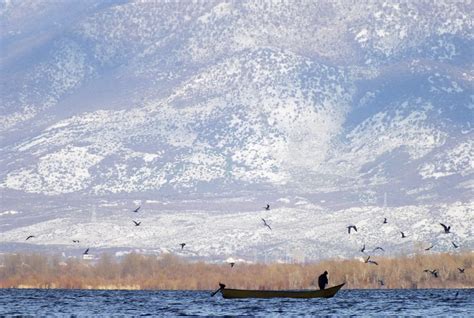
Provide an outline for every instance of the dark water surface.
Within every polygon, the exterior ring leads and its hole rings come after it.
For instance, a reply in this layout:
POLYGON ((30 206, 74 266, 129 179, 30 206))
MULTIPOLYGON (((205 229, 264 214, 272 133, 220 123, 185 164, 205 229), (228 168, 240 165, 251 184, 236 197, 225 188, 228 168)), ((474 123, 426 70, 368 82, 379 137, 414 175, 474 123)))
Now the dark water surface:
POLYGON ((209 292, 195 291, 109 291, 87 290, 49 290, 27 289, 0 289, 0 315, 68 316, 72 315, 83 316, 99 315, 104 316, 160 316, 167 317, 187 315, 196 316, 281 316, 349 315, 366 316, 404 315, 431 316, 435 315, 450 316, 474 316, 474 289, 450 290, 435 289, 419 290, 341 290, 333 299, 266 299, 225 300, 219 294, 212 298, 209 292))

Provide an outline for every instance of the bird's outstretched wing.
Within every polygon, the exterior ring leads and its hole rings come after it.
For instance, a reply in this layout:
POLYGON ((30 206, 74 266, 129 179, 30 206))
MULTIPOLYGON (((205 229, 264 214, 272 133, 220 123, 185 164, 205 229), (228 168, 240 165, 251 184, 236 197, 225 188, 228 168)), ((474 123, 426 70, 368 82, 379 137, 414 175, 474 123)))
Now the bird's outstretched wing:
POLYGON ((450 229, 450 226, 446 226, 445 224, 441 223, 439 223, 444 229, 445 232, 448 233, 450 229))

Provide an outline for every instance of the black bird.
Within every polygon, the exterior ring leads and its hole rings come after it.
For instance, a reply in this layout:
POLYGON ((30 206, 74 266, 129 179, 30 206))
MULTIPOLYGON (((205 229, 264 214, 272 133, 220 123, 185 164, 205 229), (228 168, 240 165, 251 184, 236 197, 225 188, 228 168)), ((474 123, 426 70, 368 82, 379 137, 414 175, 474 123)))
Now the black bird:
POLYGON ((270 225, 267 224, 266 220, 262 218, 262 220, 264 224, 264 226, 268 227, 271 231, 272 229, 270 226, 270 225))
POLYGON ((382 280, 378 280, 378 281, 382 287, 383 285, 384 287, 384 281, 382 280))
POLYGON ((182 244, 178 244, 180 245, 182 250, 183 250, 185 245, 187 244, 185 243, 180 243, 182 244))
POLYGON ((453 241, 452 244, 454 248, 458 248, 459 246, 460 245, 456 245, 453 241))
POLYGON ((268 203, 265 208, 265 210, 270 210, 270 206, 268 203))
POLYGON ((424 272, 428 272, 432 274, 435 278, 438 278, 438 272, 435 268, 434 270, 425 269, 424 272))
POLYGON ((89 248, 87 248, 84 252, 84 253, 82 254, 87 255, 89 251, 89 248))
POLYGON ((365 261, 365 263, 371 263, 377 265, 379 264, 375 261, 370 260, 370 256, 369 255, 365 261))
POLYGON ((384 250, 382 247, 377 247, 373 249, 373 253, 374 252, 377 250, 385 251, 384 250))
POLYGON ((31 235, 27 237, 26 240, 28 240, 35 237, 34 235, 31 235))
POLYGON ((138 207, 132 211, 136 213, 140 210, 141 206, 138 207))
POLYGON ((231 268, 233 268, 235 264, 235 262, 231 262, 229 263, 231 268))
POLYGON ((442 223, 438 223, 444 228, 444 233, 450 233, 450 230, 451 226, 447 226, 442 223))
POLYGON ((458 269, 460 273, 464 273, 465 272, 465 268, 456 268, 458 269))
POLYGON ((403 233, 405 232, 400 231, 401 235, 401 238, 406 238, 407 236, 403 233))
POLYGON ((434 246, 433 243, 430 247, 423 249, 426 251, 427 251, 431 250, 434 246))
POLYGON ((357 233, 357 229, 355 225, 351 225, 346 227, 348 228, 348 232, 350 235, 351 229, 351 228, 355 230, 357 233))
POLYGON ((387 224, 388 222, 387 223, 387 218, 384 218, 383 224, 387 224))
POLYGON ((134 222, 135 226, 140 226, 141 222, 142 221, 138 222, 134 220, 131 220, 134 222))
POLYGON ((361 250, 359 251, 363 253, 365 252, 365 244, 364 244, 361 250))
POLYGON ((79 243, 79 240, 72 240, 74 244, 75 243, 79 243))

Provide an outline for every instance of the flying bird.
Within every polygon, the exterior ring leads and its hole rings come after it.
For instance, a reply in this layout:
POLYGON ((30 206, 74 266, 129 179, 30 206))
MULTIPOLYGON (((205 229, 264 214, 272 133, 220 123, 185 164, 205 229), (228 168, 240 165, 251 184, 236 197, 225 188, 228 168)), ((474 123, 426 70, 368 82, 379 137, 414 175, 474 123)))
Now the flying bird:
POLYGON ((400 231, 401 235, 401 238, 406 238, 407 236, 403 233, 405 232, 400 231))
POLYGON ((446 233, 446 234, 450 233, 450 230, 451 226, 446 226, 446 225, 442 223, 438 223, 444 228, 444 233, 446 233))
POLYGON ((384 218, 383 224, 387 224, 388 222, 387 223, 387 218, 384 218))
POLYGON ((465 268, 456 268, 458 269, 460 273, 464 273, 465 272, 465 268))
POLYGON ((458 248, 460 246, 454 243, 456 242, 452 242, 452 244, 454 248, 458 248))
POLYGON ((385 251, 384 250, 382 247, 377 247, 373 249, 373 253, 374 252, 377 250, 385 251))
POLYGON ((185 243, 180 243, 182 244, 178 244, 180 245, 182 250, 183 250, 185 245, 187 244, 185 243))
POLYGON ((377 265, 379 264, 375 261, 370 260, 370 256, 369 255, 365 261, 365 263, 369 263, 377 265))
POLYGON ((75 243, 79 243, 79 240, 72 240, 74 244, 75 243))
POLYGON ((430 247, 423 249, 426 251, 427 251, 431 250, 434 246, 433 243, 430 247))
POLYGON ((87 255, 89 251, 89 248, 87 248, 84 252, 84 253, 82 254, 87 255))
POLYGON ((351 232, 351 228, 355 230, 357 233, 357 229, 355 225, 349 225, 351 226, 347 226, 348 231, 349 235, 351 232))
POLYGON ((360 252, 364 253, 365 251, 365 244, 364 244, 360 251, 360 252))
POLYGON ((136 213, 140 210, 141 206, 138 206, 137 208, 132 211, 136 213))
POLYGON ((265 208, 265 210, 270 210, 270 206, 268 203, 265 208))
POLYGON ((438 272, 435 268, 434 270, 425 269, 424 272, 428 272, 432 274, 435 278, 438 278, 438 272))
POLYGON ((34 235, 30 235, 25 239, 28 240, 35 237, 34 235))
POLYGON ((269 224, 267 224, 266 220, 262 218, 262 220, 264 224, 264 226, 268 227, 271 231, 272 229, 269 224))
POLYGON ((231 268, 233 268, 235 264, 235 262, 231 262, 229 263, 231 268))
POLYGON ((131 220, 134 222, 135 226, 140 226, 141 222, 142 221, 138 222, 134 220, 131 220))

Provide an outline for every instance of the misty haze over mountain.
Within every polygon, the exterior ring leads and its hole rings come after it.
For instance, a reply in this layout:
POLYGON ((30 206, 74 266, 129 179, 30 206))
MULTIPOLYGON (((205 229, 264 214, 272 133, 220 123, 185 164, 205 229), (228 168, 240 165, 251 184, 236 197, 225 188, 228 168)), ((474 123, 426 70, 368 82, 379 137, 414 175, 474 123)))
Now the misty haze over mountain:
POLYGON ((454 240, 464 249, 473 250, 474 198, 473 5, 471 1, 259 1, 181 1, 177 2, 127 1, 0 1, 1 39, 0 76, 0 250, 51 248, 74 253, 84 246, 125 251, 134 248, 221 260, 230 257, 251 260, 295 258, 353 257, 362 245, 384 245, 388 254, 411 253, 436 242, 433 252, 450 250, 454 240), (445 235, 438 222, 451 223, 453 234, 445 235), (346 225, 356 224, 359 231, 348 236, 346 225), (273 226, 271 232, 261 224, 262 216, 273 226), (131 218, 142 220, 142 226, 134 227, 131 218), (180 251, 180 242, 187 241, 189 249, 180 251), (408 232, 408 238, 401 241, 399 231, 408 232), (81 240, 81 247, 72 244, 73 237, 81 240), (24 244, 30 233, 38 237, 24 244), (130 212, 141 204, 140 213, 130 212), (390 222, 382 226, 384 216, 390 222), (271 211, 263 208, 269 202, 271 211))

